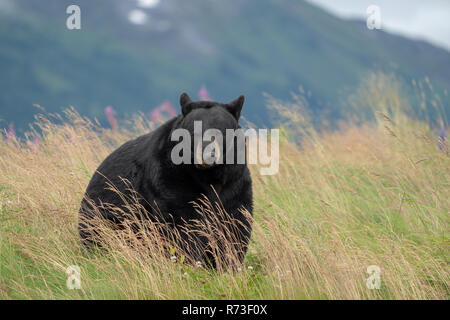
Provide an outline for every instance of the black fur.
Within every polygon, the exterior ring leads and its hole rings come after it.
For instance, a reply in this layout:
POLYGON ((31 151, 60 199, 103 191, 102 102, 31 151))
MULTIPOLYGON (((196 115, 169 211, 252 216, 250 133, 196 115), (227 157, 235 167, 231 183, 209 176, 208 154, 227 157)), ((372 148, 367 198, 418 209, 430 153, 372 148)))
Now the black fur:
MULTIPOLYGON (((171 142, 171 132, 178 128, 184 128, 193 133, 193 120, 202 120, 203 131, 209 128, 219 129, 225 138, 225 129, 240 129, 238 122, 244 100, 243 96, 227 104, 205 101, 193 102, 187 94, 181 94, 180 101, 182 114, 170 120, 151 133, 139 137, 124 144, 108 156, 99 167, 93 176, 88 186, 80 210, 79 232, 84 245, 95 243, 89 228, 89 222, 95 215, 90 200, 97 206, 106 203, 119 207, 124 207, 124 203, 117 193, 107 189, 107 182, 112 183, 120 192, 130 195, 129 187, 121 179, 127 179, 133 188, 142 198, 140 202, 147 212, 148 216, 139 216, 140 219, 149 219, 170 224, 172 228, 185 227, 200 217, 195 211, 191 202, 196 201, 204 195, 214 204, 217 200, 216 192, 227 213, 233 218, 241 222, 234 236, 238 241, 239 259, 241 263, 246 252, 251 230, 251 224, 238 210, 244 208, 252 214, 253 205, 250 173, 246 164, 218 164, 209 168, 205 168, 192 164, 173 165, 170 157, 173 146, 179 142, 171 142), (162 216, 153 209, 157 206, 162 216)), ((206 239, 196 241, 205 242, 193 244, 196 248, 204 248, 199 251, 191 250, 193 261, 207 262, 212 259, 207 253, 208 244, 206 239)), ((100 209, 101 215, 118 227, 126 217, 116 212, 100 209)))

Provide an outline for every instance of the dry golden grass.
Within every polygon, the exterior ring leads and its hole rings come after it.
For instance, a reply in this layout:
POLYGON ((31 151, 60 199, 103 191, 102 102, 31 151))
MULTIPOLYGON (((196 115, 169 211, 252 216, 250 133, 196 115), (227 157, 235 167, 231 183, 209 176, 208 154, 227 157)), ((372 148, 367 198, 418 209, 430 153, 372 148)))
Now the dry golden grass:
MULTIPOLYGON (((449 299, 449 265, 450 159, 447 151, 438 151, 435 135, 426 124, 402 116, 401 120, 385 113, 378 114, 376 124, 350 125, 337 132, 316 132, 301 121, 309 121, 304 117, 293 118, 297 123, 286 128, 303 127, 299 135, 291 130, 282 130, 280 145, 280 171, 274 176, 261 176, 257 167, 251 168, 254 185, 255 205, 252 239, 244 265, 238 272, 216 272, 188 265, 182 261, 172 262, 163 251, 137 240, 132 247, 127 244, 133 235, 125 232, 109 234, 107 250, 88 252, 80 246, 77 230, 79 204, 90 177, 101 161, 116 147, 130 138, 149 131, 154 125, 139 116, 124 129, 115 132, 101 128, 69 110, 60 125, 41 118, 42 142, 39 148, 31 148, 29 143, 17 141, 0 141, 1 270, 0 275, 0 297, 6 299, 27 298, 56 299, 417 299, 449 299), (81 290, 68 290, 66 286, 66 267, 77 264, 81 269, 81 290), (381 268, 381 289, 370 290, 366 285, 367 269, 372 264, 381 268), (294 144, 295 137, 302 139, 301 148, 294 144)), ((279 110, 283 106, 272 100, 272 105, 279 110)), ((289 118, 289 108, 281 111, 289 118)))

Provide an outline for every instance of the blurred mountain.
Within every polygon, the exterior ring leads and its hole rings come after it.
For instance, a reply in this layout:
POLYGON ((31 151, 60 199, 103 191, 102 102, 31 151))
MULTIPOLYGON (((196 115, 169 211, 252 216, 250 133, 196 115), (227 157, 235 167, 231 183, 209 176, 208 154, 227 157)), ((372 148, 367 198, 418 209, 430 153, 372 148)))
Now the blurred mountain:
POLYGON ((38 110, 32 106, 37 103, 51 113, 72 105, 84 115, 104 119, 103 108, 111 104, 121 116, 139 111, 148 112, 167 99, 176 105, 180 92, 187 91, 194 98, 204 84, 213 98, 219 101, 231 100, 243 93, 247 98, 244 114, 248 120, 261 124, 271 122, 264 106, 263 92, 285 99, 301 84, 308 94, 311 110, 316 114, 326 114, 331 120, 341 117, 346 107, 341 98, 354 89, 361 79, 374 69, 394 73, 407 82, 428 76, 437 89, 450 88, 450 53, 424 42, 411 40, 376 30, 368 30, 363 21, 348 21, 337 18, 301 0, 108 0, 0 0, 0 120, 0 128, 13 122, 18 129, 24 129, 38 110), (74 3, 81 7, 82 30, 67 30, 66 25, 66 7, 74 3))

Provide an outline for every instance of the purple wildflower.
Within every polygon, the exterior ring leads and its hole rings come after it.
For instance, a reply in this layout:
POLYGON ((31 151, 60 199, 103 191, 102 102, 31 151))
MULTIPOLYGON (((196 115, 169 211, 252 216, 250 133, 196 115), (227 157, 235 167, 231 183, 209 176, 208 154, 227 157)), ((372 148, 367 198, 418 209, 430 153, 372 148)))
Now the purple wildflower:
POLYGON ((113 130, 117 130, 118 129, 118 125, 117 120, 115 116, 115 112, 113 108, 111 106, 107 106, 104 111, 108 121, 110 125, 113 130))
POLYGON ((14 128, 14 125, 12 124, 10 124, 8 129, 6 133, 6 141, 9 141, 16 137, 16 132, 14 128))

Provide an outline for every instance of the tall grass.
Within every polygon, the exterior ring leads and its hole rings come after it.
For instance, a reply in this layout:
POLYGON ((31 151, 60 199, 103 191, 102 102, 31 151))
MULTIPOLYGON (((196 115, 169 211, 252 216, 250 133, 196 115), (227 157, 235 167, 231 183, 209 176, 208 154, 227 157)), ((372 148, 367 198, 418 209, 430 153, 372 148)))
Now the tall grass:
POLYGON ((412 118, 397 90, 386 92, 386 86, 378 87, 371 81, 365 86, 384 98, 372 105, 371 112, 378 121, 343 125, 338 132, 316 132, 305 115, 301 99, 295 99, 295 106, 273 100, 269 101, 272 109, 277 110, 285 123, 280 143, 280 171, 274 176, 261 176, 257 167, 251 167, 255 205, 252 238, 244 264, 239 270, 219 272, 186 263, 179 257, 168 260, 166 252, 150 252, 143 241, 130 246, 124 233, 110 233, 107 250, 86 251, 80 245, 77 229, 79 205, 90 177, 101 161, 117 146, 133 137, 153 129, 153 124, 140 115, 118 130, 103 129, 69 109, 56 122, 40 116, 38 123, 42 131, 40 145, 35 149, 29 142, 12 139, 0 142, 0 218, 1 242, 0 297, 4 299, 334 299, 449 299, 449 257, 450 161, 447 145, 444 150, 437 149, 435 132, 425 123, 412 118), (81 268, 81 290, 68 290, 66 268, 75 264, 81 268), (381 288, 372 290, 366 286, 367 269, 371 265, 380 266, 381 288))

